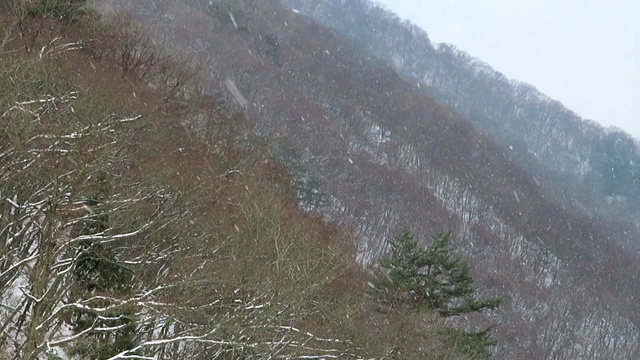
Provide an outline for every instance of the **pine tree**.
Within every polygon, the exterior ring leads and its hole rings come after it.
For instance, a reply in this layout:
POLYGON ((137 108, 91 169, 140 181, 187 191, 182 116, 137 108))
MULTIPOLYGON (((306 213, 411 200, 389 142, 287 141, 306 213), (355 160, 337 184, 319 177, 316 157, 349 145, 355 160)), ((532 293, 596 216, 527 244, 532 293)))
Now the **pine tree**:
POLYGON ((389 305, 393 305, 402 302, 423 310, 433 310, 446 317, 496 308, 501 304, 502 299, 496 298, 482 300, 477 298, 473 280, 470 274, 469 264, 459 257, 452 254, 449 245, 451 237, 451 232, 436 235, 431 246, 427 249, 422 248, 410 231, 406 230, 389 242, 392 252, 390 256, 381 260, 380 265, 384 268, 389 270, 388 276, 378 279, 374 285, 374 289, 381 299, 389 305))
MULTIPOLYGON (((374 292, 385 305, 391 307, 407 305, 420 311, 434 311, 444 318, 468 313, 497 308, 502 302, 502 298, 480 299, 476 297, 477 290, 471 277, 469 264, 459 257, 454 255, 449 248, 452 232, 436 234, 430 247, 426 249, 421 246, 409 230, 405 230, 389 242, 392 251, 390 256, 381 260, 379 265, 388 270, 388 275, 377 279, 373 285, 374 292)), ((471 331, 455 328, 448 328, 439 334, 444 337, 444 341, 460 349, 473 359, 488 359, 492 354, 488 348, 496 345, 496 341, 489 336, 492 326, 480 331, 471 331)))
MULTIPOLYGON (((124 265, 118 261, 115 251, 106 244, 89 240, 84 240, 79 243, 75 266, 73 272, 75 283, 73 296, 84 298, 103 293, 124 293, 131 290, 133 279, 133 272, 124 265)), ((123 351, 135 347, 136 327, 133 311, 127 309, 114 312, 105 316, 99 316, 91 311, 79 310, 74 311, 70 320, 70 325, 76 334, 84 332, 88 329, 96 327, 106 329, 113 329, 108 331, 91 331, 72 351, 77 355, 97 359, 106 359, 123 351)), ((108 200, 110 191, 108 175, 103 171, 98 171, 95 177, 98 184, 98 189, 91 197, 85 200, 85 206, 90 211, 82 225, 81 234, 86 235, 103 234, 109 232, 110 224, 108 200)), ((106 306, 106 303, 95 305, 106 306)))
POLYGON ((28 4, 25 8, 28 16, 34 17, 51 15, 52 16, 59 19, 68 18, 74 15, 81 7, 85 5, 86 0, 39 0, 28 4))

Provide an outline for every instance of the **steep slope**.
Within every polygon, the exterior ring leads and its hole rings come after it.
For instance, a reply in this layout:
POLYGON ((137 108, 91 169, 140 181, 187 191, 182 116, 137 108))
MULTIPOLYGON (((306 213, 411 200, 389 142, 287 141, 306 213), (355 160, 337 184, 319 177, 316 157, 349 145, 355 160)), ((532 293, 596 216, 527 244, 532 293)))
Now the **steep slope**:
POLYGON ((640 148, 637 140, 617 129, 605 129, 594 122, 582 119, 556 101, 545 96, 529 85, 510 80, 486 64, 447 44, 433 45, 424 30, 404 21, 367 0, 344 1, 334 0, 309 1, 303 0, 284 0, 283 3, 295 8, 356 42, 372 56, 382 59, 404 77, 422 85, 422 89, 470 120, 482 131, 491 135, 528 171, 541 183, 547 194, 556 198, 573 211, 598 219, 602 218, 616 239, 633 251, 638 251, 640 234, 640 148))
POLYGON ((639 320, 632 300, 638 293, 638 259, 625 253, 618 243, 603 241, 611 236, 609 225, 559 204, 500 145, 474 127, 469 121, 433 100, 412 83, 405 82, 397 73, 306 17, 281 7, 277 1, 220 1, 207 4, 196 1, 156 1, 145 3, 116 0, 103 3, 103 9, 126 9, 135 18, 152 26, 158 38, 171 43, 181 52, 191 54, 203 67, 202 85, 220 105, 243 108, 259 132, 286 137, 289 146, 278 149, 295 160, 294 148, 299 154, 297 162, 323 183, 332 205, 324 210, 326 217, 353 226, 359 233, 359 262, 370 265, 387 250, 385 240, 407 225, 423 240, 437 231, 455 229, 457 246, 478 261, 475 270, 490 294, 507 297, 504 309, 476 323, 498 322, 496 330, 501 343, 496 356, 505 359, 580 358, 623 359, 638 357, 639 320))
POLYGON ((401 311, 383 314, 366 290, 371 277, 355 265, 350 233, 299 210, 290 177, 267 157, 266 140, 250 132, 245 116, 217 106, 189 80, 194 71, 120 16, 115 23, 99 22, 95 13, 78 7, 81 1, 30 1, 0 2, 0 74, 0 359, 209 359, 322 358, 381 359, 407 352, 410 359, 470 359, 466 351, 441 334, 447 329, 436 317, 401 311))

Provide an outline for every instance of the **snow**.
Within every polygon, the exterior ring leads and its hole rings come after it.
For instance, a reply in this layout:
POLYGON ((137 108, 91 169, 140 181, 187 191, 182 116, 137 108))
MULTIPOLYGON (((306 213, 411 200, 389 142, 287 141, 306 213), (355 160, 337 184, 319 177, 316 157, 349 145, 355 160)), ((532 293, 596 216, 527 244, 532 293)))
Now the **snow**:
POLYGON ((234 99, 241 107, 246 108, 248 107, 248 100, 245 98, 236 85, 231 79, 227 79, 224 83, 227 88, 227 89, 231 94, 234 99))

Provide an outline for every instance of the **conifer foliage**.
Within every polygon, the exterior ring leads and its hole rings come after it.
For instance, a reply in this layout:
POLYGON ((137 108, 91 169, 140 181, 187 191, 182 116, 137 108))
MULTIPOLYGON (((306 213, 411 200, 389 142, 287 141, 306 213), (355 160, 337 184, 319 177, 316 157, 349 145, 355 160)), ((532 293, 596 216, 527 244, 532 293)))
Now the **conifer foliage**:
POLYGON ((85 5, 86 0, 40 0, 25 4, 25 8, 27 15, 34 17, 50 15, 58 19, 65 19, 70 20, 74 17, 81 7, 85 5))
POLYGON ((496 309, 503 300, 499 298, 494 298, 483 300, 476 297, 476 289, 470 273, 469 264, 459 257, 454 255, 449 248, 452 232, 435 235, 432 245, 427 249, 422 248, 409 230, 405 230, 389 242, 392 252, 390 256, 381 260, 380 265, 384 268, 389 270, 388 276, 378 279, 374 287, 376 292, 387 305, 398 305, 403 302, 422 310, 434 310, 444 317, 449 317, 471 312, 476 312, 488 309, 496 309))
MULTIPOLYGON (((388 270, 388 275, 377 279, 373 285, 374 292, 387 307, 396 308, 404 305, 422 311, 433 311, 443 317, 448 317, 490 309, 496 309, 502 302, 502 298, 479 299, 476 295, 477 290, 471 277, 469 264, 459 257, 453 254, 449 247, 452 232, 442 233, 435 236, 430 248, 424 249, 409 230, 405 230, 390 241, 391 255, 381 260, 379 265, 388 270)), ((488 359, 492 354, 489 348, 496 345, 496 341, 489 336, 492 326, 479 331, 467 331, 463 329, 449 328, 441 332, 446 342, 465 353, 473 359, 488 359)))

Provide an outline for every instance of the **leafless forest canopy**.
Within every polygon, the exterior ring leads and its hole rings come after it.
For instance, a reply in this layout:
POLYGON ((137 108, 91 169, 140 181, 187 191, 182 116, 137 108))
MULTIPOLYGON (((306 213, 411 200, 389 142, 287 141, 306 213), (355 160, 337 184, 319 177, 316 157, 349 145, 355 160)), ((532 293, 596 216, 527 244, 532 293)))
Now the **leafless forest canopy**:
MULTIPOLYGON (((91 3, 103 17, 118 20, 124 30, 144 25, 144 32, 117 32, 101 38, 98 27, 85 39, 67 33, 64 42, 33 33, 7 34, 5 43, 52 63, 69 50, 81 53, 80 77, 120 78, 113 102, 129 104, 118 114, 83 100, 84 92, 63 82, 49 98, 34 88, 2 102, 0 114, 24 119, 25 123, 0 139, 23 139, 19 146, 0 145, 0 179, 14 184, 0 207, 1 235, 11 240, 0 251, 0 281, 15 287, 29 283, 23 276, 38 278, 25 296, 0 290, 0 298, 19 302, 1 310, 10 324, 23 323, 40 342, 12 344, 31 354, 68 341, 69 337, 49 337, 35 317, 54 323, 65 307, 112 316, 111 310, 130 311, 147 320, 139 349, 120 353, 121 357, 153 350, 165 357, 216 350, 220 356, 321 356, 390 358, 401 347, 409 358, 437 357, 445 347, 419 329, 433 329, 433 319, 371 310, 366 284, 381 258, 389 254, 388 239, 407 227, 428 247, 432 235, 452 230, 455 251, 471 263, 481 296, 505 299, 498 311, 451 319, 450 324, 479 330, 495 323, 496 359, 631 359, 640 357, 640 317, 637 311, 640 236, 640 149, 631 136, 584 120, 528 85, 510 81, 494 69, 450 45, 432 46, 426 32, 363 0, 162 0, 144 1, 104 0, 91 3), (70 288, 78 243, 122 239, 122 261, 132 265, 134 278, 151 279, 139 288, 121 289, 127 297, 81 297, 87 290, 70 288), (64 123, 56 133, 43 124, 27 125, 32 118, 45 119, 69 110, 96 121, 86 125, 64 123), (77 224, 101 222, 100 213, 118 226, 88 231, 77 224), (49 184, 24 181, 46 168, 61 169, 48 175, 49 184), (367 327, 384 328, 376 336, 347 338, 367 327), (45 244, 52 237, 31 235, 55 231, 60 244, 45 244), (54 299, 43 308, 31 305, 47 295, 54 299), (58 249, 46 259, 39 255, 46 245, 58 249), (106 190, 110 195, 96 204, 86 203, 106 190), (118 180, 107 191, 103 174, 118 180), (234 338, 249 321, 251 333, 234 338), (228 281, 209 279, 220 272, 228 281), (32 308, 29 322, 19 319, 32 308), (25 166, 19 173, 6 164, 25 166), (345 289, 358 289, 358 297, 345 289)), ((87 333, 109 328, 94 320, 87 333)), ((128 323, 110 323, 111 328, 126 329, 128 323)), ((6 73, 25 71, 17 68, 2 69, 6 73)))

